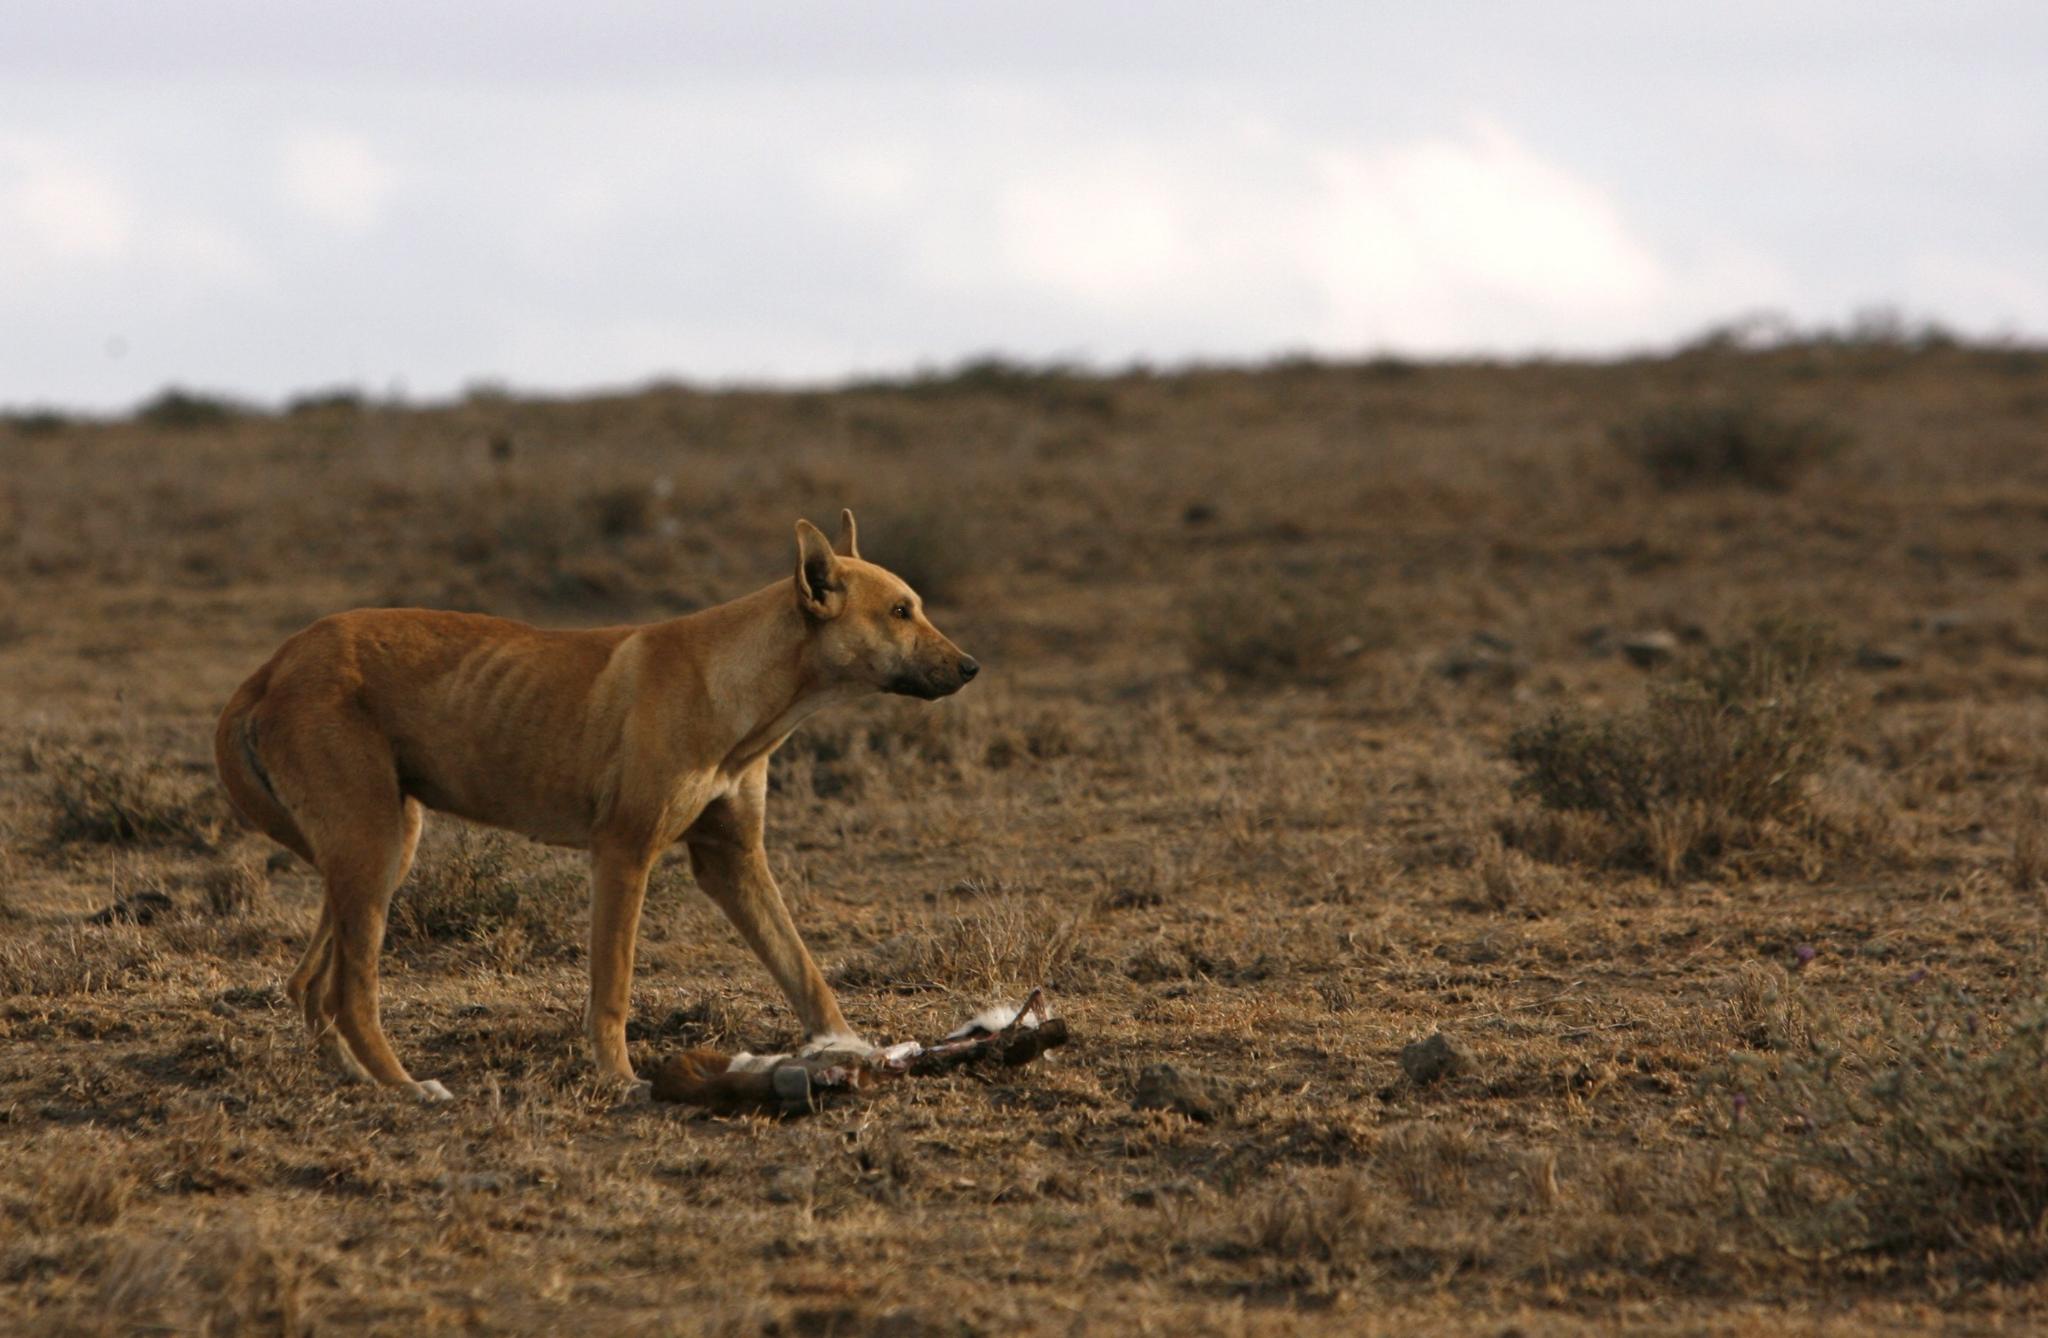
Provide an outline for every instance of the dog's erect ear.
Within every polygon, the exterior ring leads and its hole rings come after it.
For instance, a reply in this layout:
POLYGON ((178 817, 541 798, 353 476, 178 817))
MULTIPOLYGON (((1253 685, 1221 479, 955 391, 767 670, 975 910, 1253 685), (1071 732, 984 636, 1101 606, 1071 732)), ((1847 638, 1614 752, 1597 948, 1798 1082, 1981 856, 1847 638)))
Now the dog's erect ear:
POLYGON ((799 519, 796 524, 798 556, 795 584, 798 607, 809 617, 820 620, 836 617, 844 608, 846 596, 838 560, 823 533, 807 520, 799 519))
POLYGON ((850 509, 842 509, 840 536, 835 548, 838 555, 856 559, 860 557, 857 546, 857 529, 854 516, 850 509))

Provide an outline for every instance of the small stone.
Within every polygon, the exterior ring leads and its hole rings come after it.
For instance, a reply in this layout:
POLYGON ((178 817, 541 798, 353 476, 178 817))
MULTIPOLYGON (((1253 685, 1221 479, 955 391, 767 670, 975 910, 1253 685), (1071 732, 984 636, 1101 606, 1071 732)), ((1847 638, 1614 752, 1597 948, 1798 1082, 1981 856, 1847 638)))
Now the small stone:
POLYGON ((89 924, 100 925, 128 923, 145 926, 176 911, 176 904, 166 893, 152 889, 146 889, 120 897, 112 904, 85 918, 89 924))
POLYGON ((781 1204, 808 1203, 813 1199, 816 1185, 816 1170, 808 1166, 786 1166, 776 1168, 769 1173, 764 1190, 764 1196, 769 1202, 781 1204))
POLYGON ((1169 1199, 1194 1197, 1198 1192, 1197 1186, 1192 1182, 1185 1180, 1171 1180, 1134 1188, 1125 1195, 1125 1201, 1133 1206, 1147 1208, 1154 1207, 1169 1199))
POLYGON ((1418 1086, 1427 1086, 1445 1078, 1469 1071, 1475 1063, 1473 1054, 1467 1047, 1438 1031, 1428 1038, 1405 1046, 1399 1056, 1400 1065, 1409 1078, 1418 1086))
POLYGON ((1133 1103, 1134 1110, 1170 1110, 1202 1123, 1213 1123, 1229 1115, 1236 1109, 1238 1094, 1234 1088, 1221 1080, 1167 1063, 1148 1066, 1140 1074, 1133 1103))
POLYGON ((1902 648, 1890 645, 1864 645, 1858 647, 1853 658, 1856 667, 1867 670, 1889 670, 1901 668, 1907 664, 1910 658, 1909 653, 1902 648))
POLYGON ((1623 654, 1636 666, 1647 669, 1666 663, 1675 658, 1679 647, 1679 639, 1669 632, 1658 630, 1641 633, 1625 638, 1620 644, 1623 654))
POLYGON ((1476 636, 1468 643, 1451 649, 1438 658, 1434 668, 1439 675, 1453 682, 1471 682, 1498 689, 1511 689, 1523 676, 1525 665, 1511 653, 1500 648, 1499 639, 1476 636))

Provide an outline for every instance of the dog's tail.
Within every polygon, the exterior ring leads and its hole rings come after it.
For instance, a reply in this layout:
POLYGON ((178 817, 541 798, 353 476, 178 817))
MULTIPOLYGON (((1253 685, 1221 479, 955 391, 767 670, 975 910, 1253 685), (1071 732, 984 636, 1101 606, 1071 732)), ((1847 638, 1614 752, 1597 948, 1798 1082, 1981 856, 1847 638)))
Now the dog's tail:
POLYGON ((245 825, 260 830, 310 863, 314 860, 310 847, 278 794, 260 750, 256 712, 268 684, 270 665, 266 665, 239 688, 222 712, 215 734, 215 763, 232 807, 245 825))

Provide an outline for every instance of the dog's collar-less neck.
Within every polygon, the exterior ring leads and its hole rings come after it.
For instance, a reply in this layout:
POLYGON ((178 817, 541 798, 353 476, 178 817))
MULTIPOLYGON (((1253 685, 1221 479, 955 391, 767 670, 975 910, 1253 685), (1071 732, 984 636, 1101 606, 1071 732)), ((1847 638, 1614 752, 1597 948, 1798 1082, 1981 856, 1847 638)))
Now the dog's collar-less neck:
POLYGON ((720 771, 737 775, 771 752, 804 720, 829 706, 864 694, 858 689, 816 682, 805 670, 802 653, 811 632, 785 581, 719 607, 738 623, 733 637, 715 639, 702 668, 714 702, 745 708, 721 723, 718 733, 732 743, 721 753, 720 771))

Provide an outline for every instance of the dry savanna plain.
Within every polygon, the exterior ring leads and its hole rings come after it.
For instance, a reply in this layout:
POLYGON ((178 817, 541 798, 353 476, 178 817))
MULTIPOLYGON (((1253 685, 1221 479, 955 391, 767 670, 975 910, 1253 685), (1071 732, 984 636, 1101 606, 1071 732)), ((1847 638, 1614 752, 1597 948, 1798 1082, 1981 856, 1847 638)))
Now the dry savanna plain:
MULTIPOLYGON (((480 388, 454 404, 406 407, 329 394, 263 413, 172 395, 119 422, 17 413, 0 421, 0 1331, 23 1333, 435 1331, 778 1334, 1832 1332, 2048 1325, 2048 919, 2048 353, 1880 331, 1749 347, 1724 339, 1624 363, 1313 363, 1100 375, 999 364, 805 394, 667 388, 561 401, 480 388), (587 908, 582 857, 435 818, 389 926, 384 1017, 402 1056, 458 1098, 430 1108, 323 1069, 281 991, 319 904, 312 871, 234 827, 210 770, 211 725, 224 699, 282 638, 323 613, 372 604, 478 609, 564 626, 668 618, 787 576, 798 515, 829 523, 854 507, 866 556, 897 567, 985 672, 943 703, 880 699, 809 722, 775 758, 768 844, 782 888, 853 1021, 873 1040, 932 1039, 985 1002, 1047 985, 1074 1040, 1028 1068, 909 1081, 802 1118, 621 1105, 588 1068, 581 1031, 587 908)), ((797 1039, 766 975, 673 858, 648 898, 630 1037, 639 1066, 693 1045, 765 1050, 797 1039)))

